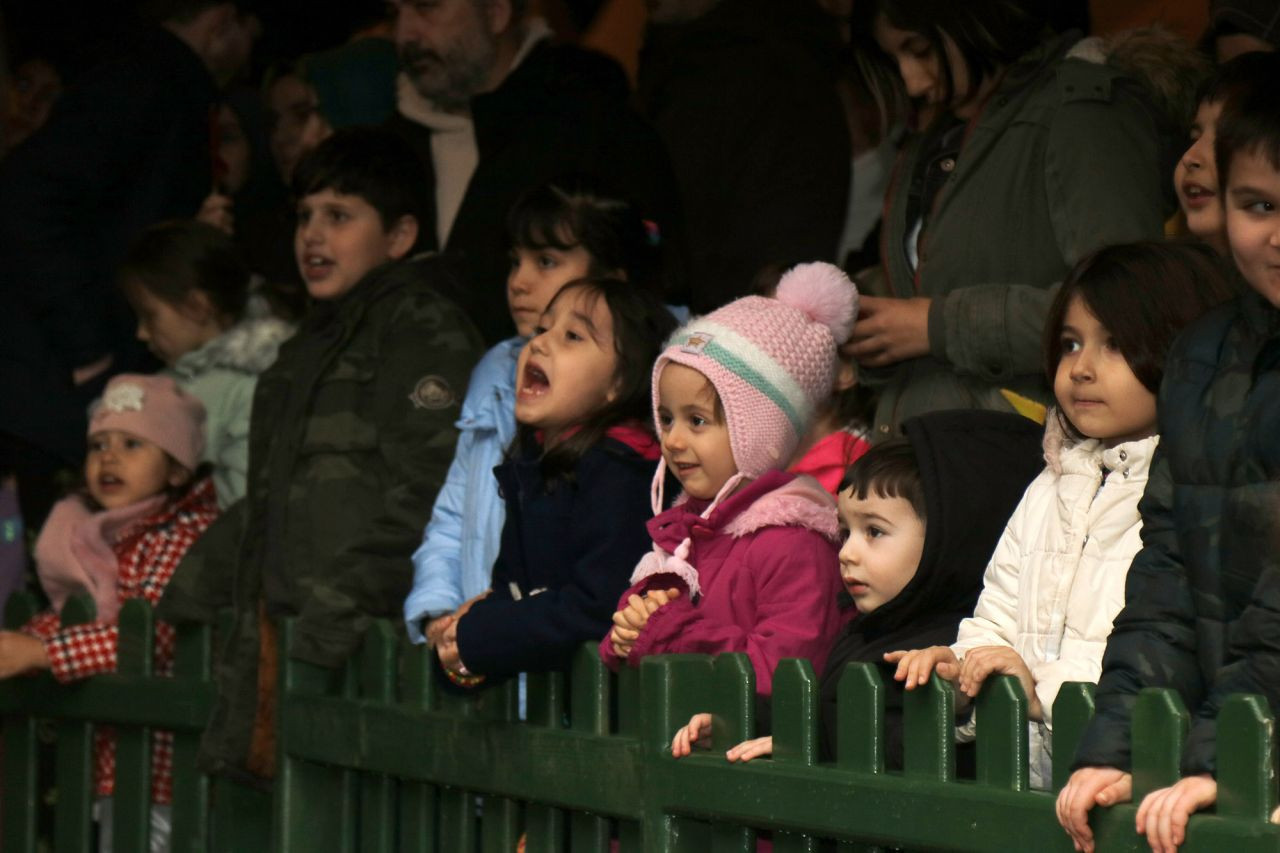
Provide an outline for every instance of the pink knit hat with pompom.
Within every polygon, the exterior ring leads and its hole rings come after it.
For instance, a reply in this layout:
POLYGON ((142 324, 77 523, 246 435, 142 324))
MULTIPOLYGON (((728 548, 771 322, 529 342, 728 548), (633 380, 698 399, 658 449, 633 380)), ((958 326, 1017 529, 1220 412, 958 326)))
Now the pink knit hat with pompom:
POLYGON ((653 373, 653 397, 656 423, 659 377, 667 363, 678 363, 699 371, 712 383, 724 408, 733 456, 740 478, 755 478, 769 470, 786 466, 809 426, 815 409, 832 394, 837 347, 847 341, 858 313, 858 293, 856 287, 839 268, 824 262, 797 265, 781 278, 774 298, 748 295, 685 325, 674 334, 665 350, 656 361, 653 373))

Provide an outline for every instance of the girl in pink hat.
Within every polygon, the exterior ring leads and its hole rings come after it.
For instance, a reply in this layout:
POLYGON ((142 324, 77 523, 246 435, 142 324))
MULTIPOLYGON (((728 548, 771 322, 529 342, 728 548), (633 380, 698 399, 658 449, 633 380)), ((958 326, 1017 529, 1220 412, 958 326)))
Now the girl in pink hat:
MULTIPOLYGON (((38 577, 53 606, 32 619, 18 632, 0 631, 0 678, 49 669, 57 682, 69 682, 116 670, 119 610, 123 601, 139 597, 155 605, 187 549, 218 515, 217 499, 208 464, 202 464, 205 412, 201 402, 180 389, 170 377, 123 374, 112 379, 90 416, 84 488, 55 505, 35 545, 38 577), (84 592, 95 602, 96 619, 85 624, 62 628, 59 615, 69 596, 84 592)), ((171 798, 172 732, 155 732, 152 756, 152 849, 169 833, 168 804, 171 798)), ((111 798, 114 789, 115 737, 110 727, 95 727, 95 785, 98 798, 111 798)), ((171 625, 156 623, 155 666, 159 675, 171 674, 176 636, 171 625)), ((99 803, 102 837, 110 838, 109 799, 99 803)))
POLYGON ((815 479, 785 471, 818 406, 830 397, 837 347, 847 339, 857 311, 857 290, 840 270, 826 263, 800 265, 781 278, 775 298, 746 296, 681 328, 657 361, 653 373, 654 414, 662 443, 662 460, 654 480, 652 503, 656 516, 647 525, 655 547, 638 564, 599 651, 613 668, 651 654, 747 652, 755 670, 757 692, 769 696, 774 668, 782 657, 807 657, 819 671, 844 618, 837 605, 841 587, 837 565, 838 522, 833 498, 815 479), (662 512, 662 484, 668 470, 679 479, 684 492, 672 508, 662 512))

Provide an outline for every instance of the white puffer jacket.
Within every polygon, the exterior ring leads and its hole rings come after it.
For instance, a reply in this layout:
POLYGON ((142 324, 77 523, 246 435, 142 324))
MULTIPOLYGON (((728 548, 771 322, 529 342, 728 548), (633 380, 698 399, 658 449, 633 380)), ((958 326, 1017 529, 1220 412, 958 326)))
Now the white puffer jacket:
MULTIPOLYGON (((1065 681, 1097 682, 1112 622, 1124 604, 1126 573, 1141 544, 1138 505, 1147 481, 1150 462, 1159 438, 1154 436, 1105 448, 1095 439, 1069 444, 1052 425, 1045 439, 1047 468, 1032 482, 1010 520, 985 573, 984 586, 973 616, 961 622, 953 652, 962 659, 967 650, 988 645, 1009 645, 1024 659, 1032 674, 1045 719, 1030 724, 1030 782, 1035 788, 1051 786, 1051 754, 1052 704, 1065 681)), ((1050 413, 1050 425, 1058 420, 1050 413)))

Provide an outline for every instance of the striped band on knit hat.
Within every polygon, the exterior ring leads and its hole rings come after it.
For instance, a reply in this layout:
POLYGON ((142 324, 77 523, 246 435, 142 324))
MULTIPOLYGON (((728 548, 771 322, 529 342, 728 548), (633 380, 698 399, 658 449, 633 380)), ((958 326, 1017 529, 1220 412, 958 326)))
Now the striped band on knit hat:
POLYGON ((659 376, 668 363, 678 363, 699 371, 713 385, 724 411, 734 460, 739 476, 735 483, 787 465, 809 427, 815 410, 832 394, 837 348, 847 340, 857 315, 858 291, 841 269, 823 262, 798 265, 782 276, 774 298, 749 295, 680 327, 656 362, 653 374, 654 413, 657 422, 659 376))

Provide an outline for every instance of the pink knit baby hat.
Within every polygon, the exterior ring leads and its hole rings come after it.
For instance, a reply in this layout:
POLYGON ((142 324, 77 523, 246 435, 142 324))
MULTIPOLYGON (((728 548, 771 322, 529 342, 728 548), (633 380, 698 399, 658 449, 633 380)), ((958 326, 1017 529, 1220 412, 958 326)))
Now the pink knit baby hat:
POLYGON ((194 471, 201 461, 205 443, 204 433, 205 409, 200 400, 183 391, 171 377, 157 375, 120 374, 109 381, 102 396, 91 409, 88 435, 105 430, 117 430, 126 432, 154 443, 187 469, 194 471))
POLYGON ((733 457, 740 476, 754 479, 767 471, 786 466, 808 428, 816 407, 832 394, 837 347, 847 341, 857 315, 859 297, 856 287, 837 266, 819 262, 797 265, 780 278, 775 297, 746 296, 680 327, 656 362, 653 374, 653 395, 656 421, 660 375, 667 363, 683 364, 700 372, 713 384, 725 412, 733 457))

